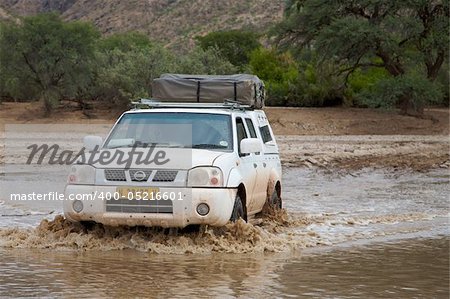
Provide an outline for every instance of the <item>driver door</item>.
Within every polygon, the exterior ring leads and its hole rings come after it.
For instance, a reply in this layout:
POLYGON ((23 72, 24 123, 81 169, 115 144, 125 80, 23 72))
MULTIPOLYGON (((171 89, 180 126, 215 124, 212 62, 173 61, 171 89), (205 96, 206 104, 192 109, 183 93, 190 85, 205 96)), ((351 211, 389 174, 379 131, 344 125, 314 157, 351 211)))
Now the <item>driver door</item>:
POLYGON ((249 154, 241 154, 240 143, 241 141, 249 136, 244 121, 241 117, 236 117, 236 130, 237 142, 239 158, 239 163, 238 168, 243 176, 243 181, 246 189, 247 197, 246 203, 247 209, 248 214, 251 214, 251 207, 254 206, 255 196, 253 191, 255 187, 257 176, 257 165, 255 162, 253 157, 249 154))

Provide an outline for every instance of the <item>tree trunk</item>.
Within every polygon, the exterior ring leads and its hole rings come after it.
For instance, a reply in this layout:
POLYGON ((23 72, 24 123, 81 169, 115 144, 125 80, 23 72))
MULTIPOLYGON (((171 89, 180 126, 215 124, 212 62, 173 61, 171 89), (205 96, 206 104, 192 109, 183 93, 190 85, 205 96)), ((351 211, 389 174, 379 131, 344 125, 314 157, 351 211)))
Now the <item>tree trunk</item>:
POLYGON ((44 104, 45 112, 45 116, 48 117, 52 114, 51 113, 59 101, 59 94, 57 90, 52 88, 51 88, 44 90, 42 93, 42 97, 44 104))
POLYGON ((45 116, 46 117, 52 116, 51 115, 51 113, 53 109, 53 104, 52 106, 51 100, 49 100, 46 96, 44 99, 45 116))
POLYGON ((430 81, 434 81, 438 75, 442 65, 445 59, 445 52, 442 50, 441 52, 440 50, 435 61, 433 62, 430 58, 426 58, 427 76, 427 77, 430 81))
POLYGON ((421 104, 416 104, 411 101, 411 97, 410 92, 406 94, 402 95, 399 102, 400 114, 402 115, 406 115, 410 116, 419 117, 423 116, 424 112, 424 106, 421 104))

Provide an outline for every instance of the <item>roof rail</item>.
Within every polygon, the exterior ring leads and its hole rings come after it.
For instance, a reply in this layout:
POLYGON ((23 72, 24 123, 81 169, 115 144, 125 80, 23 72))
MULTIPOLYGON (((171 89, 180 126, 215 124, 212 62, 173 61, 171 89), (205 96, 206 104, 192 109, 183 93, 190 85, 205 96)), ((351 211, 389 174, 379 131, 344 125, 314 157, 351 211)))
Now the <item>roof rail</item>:
POLYGON ((243 110, 254 110, 254 108, 248 105, 243 105, 238 102, 233 100, 225 99, 223 103, 200 103, 192 102, 194 103, 182 102, 162 102, 157 100, 151 99, 139 99, 139 100, 131 103, 134 110, 144 109, 161 108, 186 108, 209 109, 220 109, 243 110))

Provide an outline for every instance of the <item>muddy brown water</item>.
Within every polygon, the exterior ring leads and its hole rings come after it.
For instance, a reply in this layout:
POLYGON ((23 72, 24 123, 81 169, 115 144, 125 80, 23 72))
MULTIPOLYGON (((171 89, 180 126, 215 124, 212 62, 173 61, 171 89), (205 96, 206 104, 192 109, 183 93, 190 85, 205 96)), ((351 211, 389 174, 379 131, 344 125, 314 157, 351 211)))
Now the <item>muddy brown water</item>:
MULTIPOLYGON (((435 170, 426 173, 364 170, 356 173, 325 173, 321 171, 292 168, 285 170, 283 197, 287 212, 249 224, 241 222, 221 228, 202 227, 198 232, 137 228, 111 228, 98 225, 89 230, 69 223, 59 216, 61 209, 59 202, 20 203, 3 200, 0 204, 0 297, 38 296, 43 297, 71 296, 82 297, 117 297, 140 296, 167 297, 256 297, 260 298, 309 296, 318 297, 427 297, 448 298, 449 276, 449 174, 447 170, 435 170)), ((44 180, 54 180, 56 190, 64 185, 60 173, 48 174, 44 180)), ((36 176, 19 173, 16 180, 37 180, 36 176)), ((6 180, 15 181, 13 173, 6 180)))
POLYGON ((414 239, 393 243, 374 244, 363 246, 340 247, 330 251, 317 252, 311 251, 296 255, 274 254, 259 254, 167 255, 150 255, 131 250, 123 251, 53 252, 46 250, 25 250, 1 251, 0 265, 1 273, 0 296, 22 297, 27 296, 52 297, 61 296, 86 297, 213 297, 238 297, 261 298, 309 296, 324 297, 427 297, 448 298, 449 277, 448 252, 450 239, 446 238, 436 239, 414 239))

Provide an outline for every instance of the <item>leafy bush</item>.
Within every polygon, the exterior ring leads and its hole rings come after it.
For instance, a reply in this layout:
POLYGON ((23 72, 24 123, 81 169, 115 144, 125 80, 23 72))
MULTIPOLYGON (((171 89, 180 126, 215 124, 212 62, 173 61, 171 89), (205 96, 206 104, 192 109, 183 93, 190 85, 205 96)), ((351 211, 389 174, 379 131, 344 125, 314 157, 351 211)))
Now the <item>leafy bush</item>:
POLYGON ((147 35, 137 32, 128 32, 126 33, 118 33, 102 38, 98 43, 98 50, 102 51, 106 51, 116 49, 123 51, 129 51, 135 48, 142 48, 140 49, 151 47, 153 44, 147 35))
POLYGON ((268 94, 267 105, 297 106, 325 106, 334 105, 342 103, 342 87, 341 78, 335 75, 336 71, 336 66, 330 63, 318 63, 310 56, 310 60, 305 60, 295 61, 289 53, 278 54, 274 49, 267 49, 261 48, 254 51, 251 56, 250 63, 250 70, 261 78, 265 82, 268 94))
POLYGON ((441 87, 441 89, 443 96, 442 101, 438 104, 448 107, 450 102, 450 77, 449 64, 447 63, 446 62, 440 71, 436 79, 436 82, 439 87, 441 87))
POLYGON ((220 55, 215 49, 209 49, 205 51, 199 48, 185 56, 175 57, 171 52, 159 45, 153 45, 145 47, 133 47, 122 49, 116 48, 100 51, 97 53, 97 73, 95 83, 89 94, 84 96, 107 102, 119 107, 126 107, 132 99, 150 97, 151 93, 151 84, 154 78, 158 77, 163 73, 172 72, 187 73, 210 74, 225 74, 234 73, 237 69, 220 55))
POLYGON ((172 73, 173 72, 192 74, 216 74, 220 75, 227 74, 231 74, 237 72, 237 68, 226 59, 217 48, 213 47, 205 50, 201 48, 196 48, 186 55, 179 57, 176 61, 176 66, 172 69, 172 73))
POLYGON ((136 47, 123 51, 117 48, 100 52, 97 53, 97 69, 95 83, 89 91, 90 97, 110 103, 120 107, 126 107, 132 99, 149 97, 151 90, 151 81, 162 73, 171 71, 173 68, 173 57, 168 51, 159 46, 151 46, 153 47, 139 48, 136 47))
POLYGON ((329 63, 318 63, 314 60, 307 62, 303 62, 300 68, 298 80, 295 83, 291 97, 287 105, 294 106, 318 107, 325 106, 333 106, 342 104, 343 100, 343 87, 341 78, 336 73, 336 65, 329 63))
POLYGON ((366 94, 372 92, 375 86, 380 80, 384 80, 389 78, 389 74, 385 69, 379 68, 374 68, 364 69, 358 68, 349 76, 348 83, 348 87, 346 90, 346 96, 347 104, 351 106, 362 106, 368 104, 361 100, 361 93, 366 94))
POLYGON ((202 37, 197 38, 200 47, 205 50, 212 48, 217 48, 220 53, 230 62, 241 70, 243 70, 249 62, 251 52, 261 46, 258 40, 258 35, 253 32, 234 30, 229 31, 224 31, 212 32, 202 37))
POLYGON ((267 101, 267 105, 286 105, 290 98, 290 91, 291 87, 298 78, 298 68, 297 64, 293 59, 289 53, 279 54, 273 49, 258 48, 251 53, 249 67, 251 72, 256 75, 264 81, 266 86, 268 96, 267 101))
POLYGON ((443 97, 442 86, 438 83, 432 82, 422 75, 418 73, 408 73, 410 74, 396 77, 390 77, 376 82, 372 89, 368 89, 361 93, 361 101, 363 101, 372 107, 380 107, 385 108, 400 107, 402 114, 413 115, 419 115, 423 113, 423 109, 427 103, 439 103, 443 97))

